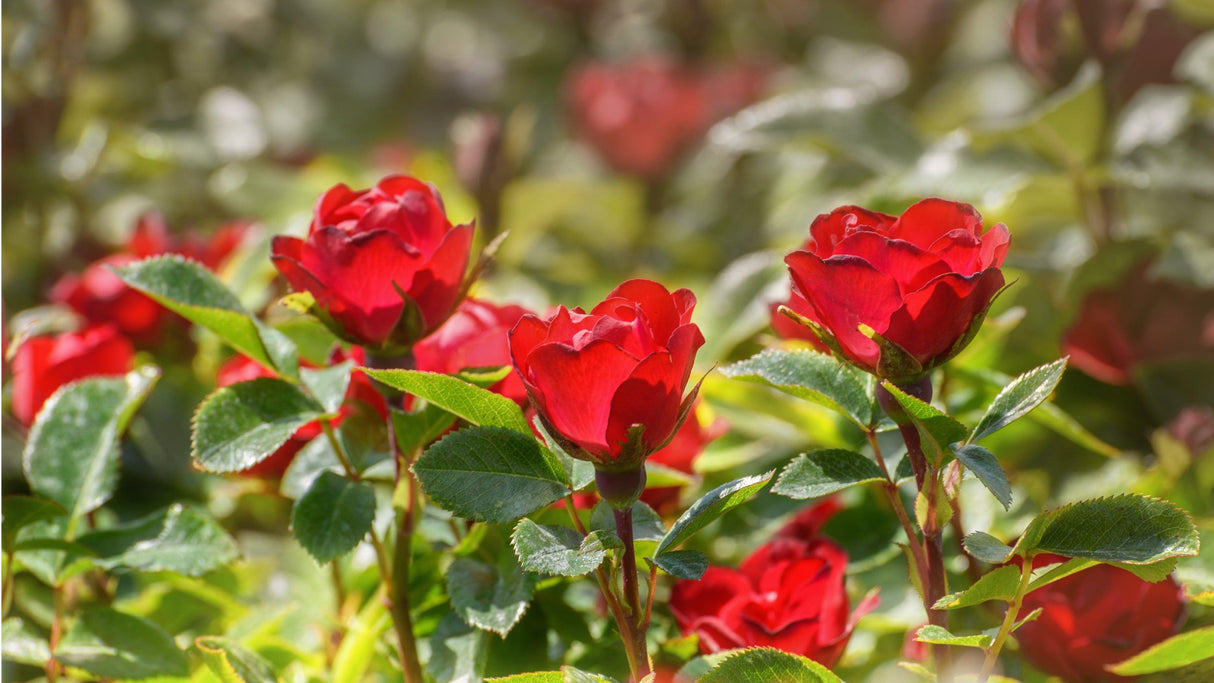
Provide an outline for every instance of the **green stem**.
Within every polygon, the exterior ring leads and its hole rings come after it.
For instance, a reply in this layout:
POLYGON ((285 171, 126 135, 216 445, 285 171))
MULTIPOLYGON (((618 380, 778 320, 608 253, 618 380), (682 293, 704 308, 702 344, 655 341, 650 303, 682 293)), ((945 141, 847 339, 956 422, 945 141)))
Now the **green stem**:
POLYGON ((986 682, 993 671, 997 661, 999 653, 1010 634, 1015 623, 1027 592, 1032 573, 1032 558, 1025 558, 1021 566, 1021 576, 1017 591, 1000 627, 999 631, 991 647, 987 652, 978 679, 979 683, 986 682))
POLYGON ((881 449, 874 430, 870 428, 866 433, 867 439, 874 454, 874 458, 885 475, 885 480, 881 485, 881 489, 885 494, 904 532, 913 560, 909 570, 913 576, 913 582, 922 591, 926 591, 927 564, 919 534, 915 530, 899 497, 897 485, 892 479, 885 463, 881 449))
POLYGON ((621 570, 626 611, 625 615, 627 628, 622 630, 626 652, 629 660, 633 683, 638 682, 651 672, 648 656, 646 640, 646 631, 642 625, 644 616, 640 607, 639 590, 635 551, 632 512, 631 507, 622 510, 613 508, 617 534, 624 546, 621 564, 621 570))
MULTIPOLYGON (((594 570, 595 577, 603 596, 620 632, 621 640, 625 645, 626 654, 629 660, 630 670, 635 671, 634 663, 634 654, 630 644, 633 640, 628 619, 624 607, 612 587, 609 575, 601 565, 594 570)), ((575 527, 583 536, 587 535, 587 531, 577 514, 576 509, 571 495, 566 495, 565 500, 565 506, 572 520, 575 527)))

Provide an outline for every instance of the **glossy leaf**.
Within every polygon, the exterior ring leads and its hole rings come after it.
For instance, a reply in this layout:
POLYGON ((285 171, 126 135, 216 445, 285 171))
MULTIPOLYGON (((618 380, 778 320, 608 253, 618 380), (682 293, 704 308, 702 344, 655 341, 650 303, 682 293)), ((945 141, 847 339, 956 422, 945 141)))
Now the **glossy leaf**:
POLYGON ((14 495, 5 495, 2 502, 2 510, 3 522, 2 526, 3 542, 3 551, 12 552, 19 531, 27 525, 40 521, 66 515, 66 510, 61 506, 53 501, 28 496, 14 495))
POLYGON ((776 681, 783 683, 842 683, 842 681, 825 667, 810 659, 771 648, 746 648, 729 655, 698 680, 698 683, 772 683, 776 681))
POLYGON ((541 448, 532 436, 499 427, 464 428, 448 435, 428 449, 414 464, 412 468, 427 495, 445 509, 465 518, 496 523, 508 523, 563 497, 567 492, 564 469, 552 454, 541 448))
POLYGON ((368 376, 387 385, 426 400, 461 418, 474 425, 489 427, 501 427, 530 436, 531 432, 520 408, 512 400, 454 377, 438 373, 393 369, 389 370, 364 370, 368 376))
POLYGON ((1178 634, 1160 642, 1124 661, 1109 667, 1109 671, 1122 676, 1133 676, 1177 669, 1214 657, 1214 626, 1208 626, 1178 634))
POLYGON ((1001 504, 1005 510, 1010 510, 1012 499, 1011 487, 1006 473, 994 455, 984 447, 976 444, 960 445, 952 444, 951 450, 954 457, 970 470, 1001 504))
POLYGON ((511 537, 512 545, 523 569, 533 572, 566 576, 577 576, 593 572, 606 558, 606 551, 610 543, 603 540, 610 537, 618 547, 621 541, 613 535, 608 536, 606 532, 596 531, 585 537, 573 529, 561 526, 539 525, 529 519, 520 520, 511 537))
POLYGON ((907 394, 889 381, 884 381, 881 386, 893 396, 909 417, 920 437, 920 443, 925 456, 932 462, 941 463, 944 455, 951 455, 950 445, 965 438, 967 429, 957 421, 927 403, 907 394))
POLYGON ((1067 365, 1067 359, 1064 358, 1029 371, 1017 377, 1005 386, 994 399, 969 437, 969 442, 975 442, 995 432, 1029 413, 1048 398, 1061 379, 1067 365))
POLYGON ((885 476, 876 463, 859 453, 842 449, 825 449, 799 455, 782 471, 772 488, 772 492, 799 500, 821 497, 858 484, 885 480, 885 476))
POLYGON ((1168 558, 1196 555, 1199 545, 1199 538, 1193 522, 1185 512, 1170 502, 1142 495, 1128 494, 1113 497, 1082 501, 1040 514, 1033 519, 1015 546, 1015 552, 1022 556, 1045 552, 1076 558, 1141 565, 1151 564, 1168 558))
POLYGON ((677 547, 701 529, 722 515, 745 502, 767 484, 775 474, 775 470, 771 470, 761 475, 743 477, 723 485, 704 495, 679 517, 660 542, 656 551, 658 555, 677 547))
POLYGON ((250 468, 272 454, 289 439, 296 430, 324 414, 324 407, 295 386, 279 379, 259 378, 218 389, 206 398, 199 407, 194 417, 192 444, 192 456, 197 464, 206 471, 219 473, 236 472, 250 468))
POLYGON ((1013 598, 1018 587, 1020 578, 1020 568, 1014 565, 1004 565, 993 570, 984 575, 970 587, 963 591, 944 596, 935 605, 935 609, 955 609, 979 604, 992 600, 1008 601, 1013 598))
POLYGON ((447 587, 453 609, 469 626, 497 633, 504 637, 525 613, 532 596, 536 580, 535 576, 524 571, 511 552, 500 555, 496 566, 468 557, 457 557, 446 571, 447 587))
POLYGON ((767 350, 749 359, 723 367, 720 371, 726 376, 767 385, 789 394, 817 403, 840 413, 863 428, 872 424, 877 416, 874 411, 873 400, 863 373, 855 368, 841 363, 832 356, 812 351, 795 351, 767 350))
POLYGON ((355 482, 344 476, 330 471, 324 471, 316 478, 306 493, 296 501, 292 516, 292 530, 296 538, 304 548, 317 562, 322 564, 346 554, 355 548, 371 529, 375 513, 375 495, 371 486, 364 482, 355 482))
POLYGON ((916 641, 924 643, 979 648, 988 649, 993 642, 993 637, 983 634, 961 636, 955 635, 942 627, 930 624, 922 627, 916 632, 916 641))
POLYGON ((699 580, 704 574, 708 567, 708 558, 703 553, 693 550, 677 550, 659 554, 652 558, 646 558, 665 572, 677 578, 684 579, 699 580))
POLYGON ((333 414, 337 413, 340 409, 344 400, 351 378, 351 372, 354 366, 353 361, 345 361, 329 367, 316 369, 310 368, 301 368, 300 373, 301 382, 311 395, 323 408, 326 413, 333 414))
POLYGON ((62 505, 73 521, 102 505, 112 496, 118 480, 119 438, 131 418, 160 376, 159 368, 144 365, 123 377, 92 378, 60 387, 43 405, 31 430, 23 455, 25 474, 33 491, 62 505))
POLYGON ((972 532, 963 539, 964 546, 967 552, 978 560, 992 564, 1002 564, 1012 552, 1012 548, 990 535, 982 532, 972 532))
POLYGON ((187 676, 189 671, 187 658, 167 632, 148 620, 104 607, 86 609, 64 636, 54 654, 59 661, 71 667, 77 667, 97 676, 124 679, 137 679, 155 676, 187 676))
POLYGON ((237 544, 214 519, 199 510, 175 503, 167 509, 118 528, 88 533, 80 537, 79 542, 97 551, 102 557, 95 562, 100 566, 111 569, 120 567, 140 571, 169 571, 188 576, 198 576, 231 562, 238 554, 237 544))
POLYGON ((448 613, 442 618, 430 639, 431 655, 426 665, 428 673, 437 681, 475 681, 481 679, 487 659, 487 635, 485 631, 470 626, 462 621, 456 614, 448 613))

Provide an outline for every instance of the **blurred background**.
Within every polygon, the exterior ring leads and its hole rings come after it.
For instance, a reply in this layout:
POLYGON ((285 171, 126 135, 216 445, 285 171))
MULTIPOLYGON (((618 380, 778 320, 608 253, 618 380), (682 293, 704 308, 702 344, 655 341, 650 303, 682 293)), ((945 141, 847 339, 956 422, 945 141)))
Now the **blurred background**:
MULTIPOLYGON (((971 528, 1014 524, 1044 505, 1115 490, 1140 490, 1171 498, 1200 517, 1214 511, 1214 6, 1209 0, 168 0, 7 0, 3 5, 3 304, 9 331, 29 322, 14 316, 53 302, 84 313, 71 285, 99 260, 170 250, 216 254, 213 264, 251 307, 284 321, 267 242, 274 233, 304 234, 316 196, 339 181, 361 189, 392 173, 412 174, 437 185, 454 222, 477 220, 480 243, 509 232, 480 296, 532 306, 592 304, 625 277, 639 274, 695 290, 706 339, 701 364, 739 360, 774 342, 769 306, 788 294, 782 256, 805 241, 814 215, 850 203, 896 214, 926 195, 971 202, 989 225, 1005 222, 1013 237, 1005 269, 1015 284, 999 299, 975 345, 947 369, 939 396, 961 418, 982 408, 1003 379, 1068 353, 1073 360, 1052 408, 990 440, 1018 488, 1012 518, 996 522, 989 497, 975 493, 971 528)), ((129 494, 129 504, 146 510, 180 495, 208 498, 186 458, 191 407, 212 388, 219 346, 196 330, 190 342, 152 337, 138 346, 164 366, 178 360, 135 425, 124 484, 151 480, 168 486, 129 494)), ((808 445, 852 444, 857 436, 823 412, 714 375, 704 393, 732 428, 696 466, 709 481, 782 463, 808 445)), ((831 523, 860 570, 883 571, 885 539, 864 538, 874 516, 844 513, 831 523)), ((763 499, 724 523, 744 531, 787 512, 792 502, 763 499)), ((5 491, 19 486, 19 427, 5 423, 5 491)), ((1214 585, 1214 574, 1196 562, 1188 578, 1214 585)), ((724 533, 714 559, 742 553, 724 533)), ((882 613, 895 623, 898 598, 888 596, 882 613)), ((870 645, 884 633, 879 626, 856 636, 870 645)))

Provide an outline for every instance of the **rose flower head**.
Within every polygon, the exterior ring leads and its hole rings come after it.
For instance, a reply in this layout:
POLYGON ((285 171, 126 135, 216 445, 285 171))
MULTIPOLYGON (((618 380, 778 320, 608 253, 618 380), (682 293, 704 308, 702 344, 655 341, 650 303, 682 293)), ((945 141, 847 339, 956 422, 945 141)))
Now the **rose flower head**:
MULTIPOLYGON (((692 397, 683 398, 696 352, 705 341, 698 327, 690 321, 696 297, 686 288, 672 293, 654 281, 635 279, 622 283, 588 313, 560 307, 545 319, 526 314, 508 335, 512 361, 546 429, 571 455, 593 462, 600 470, 636 471, 647 457, 667 443, 689 411, 692 397)), ((604 499, 611 497, 599 487, 604 499)))
POLYGON ((94 325, 79 331, 50 336, 37 336, 26 340, 16 349, 13 359, 12 400, 11 405, 14 416, 24 425, 31 425, 43 405, 61 385, 94 376, 124 375, 131 369, 134 352, 131 342, 113 325, 94 325))
MULTIPOLYGON (((1123 569, 1105 564, 1099 564, 1029 592, 1024 598, 1022 615, 1041 608, 1041 614, 1018 629, 1015 634, 1023 655, 1034 667, 1071 683, 1089 683, 1132 680, 1107 672, 1106 666, 1121 662, 1177 633, 1185 614, 1182 588, 1171 576, 1157 583, 1150 583, 1123 569)), ((1034 558, 1034 567, 1065 561, 1061 556, 1042 554, 1034 558)))
MULTIPOLYGON (((438 330, 415 345, 413 351, 416 368, 423 371, 454 374, 467 369, 497 367, 511 364, 508 333, 524 315, 532 313, 518 305, 498 305, 479 299, 469 298, 462 301, 456 311, 438 330)), ((518 372, 512 369, 509 375, 489 388, 523 406, 527 403, 527 393, 518 372)))
POLYGON ((295 290, 309 293, 314 300, 309 309, 340 337, 375 351, 400 352, 442 325, 463 295, 473 232, 472 224, 455 226, 449 221, 436 188, 406 175, 388 176, 370 190, 354 191, 342 184, 331 189, 319 198, 306 239, 277 235, 272 242, 272 261, 295 290))
POLYGON ((787 306, 838 355, 864 370, 896 382, 913 380, 957 354, 975 334, 992 300, 1006 283, 1000 269, 1010 241, 1006 227, 999 223, 984 233, 980 216, 970 205, 937 199, 927 199, 913 204, 899 218, 849 205, 815 218, 804 246, 785 258, 792 280, 793 296, 787 306))
POLYGON ((831 540, 816 534, 836 507, 832 500, 826 509, 815 505, 796 517, 776 538, 755 550, 737 569, 711 565, 700 580, 680 580, 673 586, 669 606, 682 632, 698 634, 701 651, 707 654, 740 647, 771 647, 810 658, 830 668, 839 660, 859 618, 877 605, 876 595, 868 597, 851 613, 844 580, 848 554, 831 540))

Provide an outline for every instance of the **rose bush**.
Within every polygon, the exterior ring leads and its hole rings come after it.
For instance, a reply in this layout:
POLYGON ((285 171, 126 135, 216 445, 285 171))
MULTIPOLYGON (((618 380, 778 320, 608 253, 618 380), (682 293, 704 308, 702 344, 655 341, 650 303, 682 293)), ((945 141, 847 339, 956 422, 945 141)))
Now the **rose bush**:
POLYGON ((314 300, 311 310, 340 337, 375 351, 393 352, 408 348, 441 325, 452 312, 462 295, 474 228, 472 224, 455 226, 448 220, 440 196, 434 187, 408 176, 387 176, 370 190, 354 191, 340 183, 319 198, 306 239, 277 235, 272 242, 272 259, 278 270, 297 291, 310 293, 314 300))
MULTIPOLYGON (((1120 662, 1177 633, 1184 618, 1184 591, 1171 576, 1157 583, 1150 583, 1125 570, 1101 563, 1026 594, 1022 607, 1023 615, 1041 607, 1042 612, 1036 619, 1023 625, 1015 634, 1025 658, 1042 671, 1062 678, 1069 683, 1090 683, 1131 680, 1106 671, 1106 666, 1120 662)), ((1063 557, 1043 553, 1034 558, 1034 568, 1064 561, 1063 557)))
POLYGON ((656 282, 636 278, 620 285, 589 313, 561 306, 544 320, 530 314, 523 317, 509 334, 510 355, 535 408, 551 434, 573 455, 610 468, 632 469, 667 442, 689 409, 683 397, 696 353, 705 340, 698 327, 690 321, 696 297, 686 288, 671 292, 656 282), (642 428, 635 442, 630 432, 635 425, 642 428))
POLYGON ((737 569, 711 565, 699 581, 677 581, 672 589, 669 607, 684 634, 697 633, 702 652, 708 654, 732 648, 767 646, 808 657, 829 667, 834 665, 843 653, 858 618, 877 605, 875 597, 864 600, 851 616, 844 578, 848 557, 845 551, 829 539, 819 535, 822 526, 838 506, 830 501, 810 508, 793 519, 774 539, 755 550, 737 569))
POLYGON ((992 300, 1005 283, 1000 267, 1008 249, 1009 235, 1002 223, 983 233, 980 215, 968 204, 928 198, 913 205, 898 217, 851 206, 841 207, 812 221, 808 242, 785 258, 794 286, 789 308, 812 326, 825 343, 846 360, 874 374, 897 381, 915 378, 959 353, 978 328, 992 300))
POLYGON ((46 335, 33 337, 23 342, 17 349, 13 358, 12 397, 11 405, 14 416, 24 425, 31 425, 43 404, 59 387, 70 382, 93 376, 122 375, 131 369, 134 352, 133 344, 112 325, 94 325, 79 331, 52 336, 46 335))

